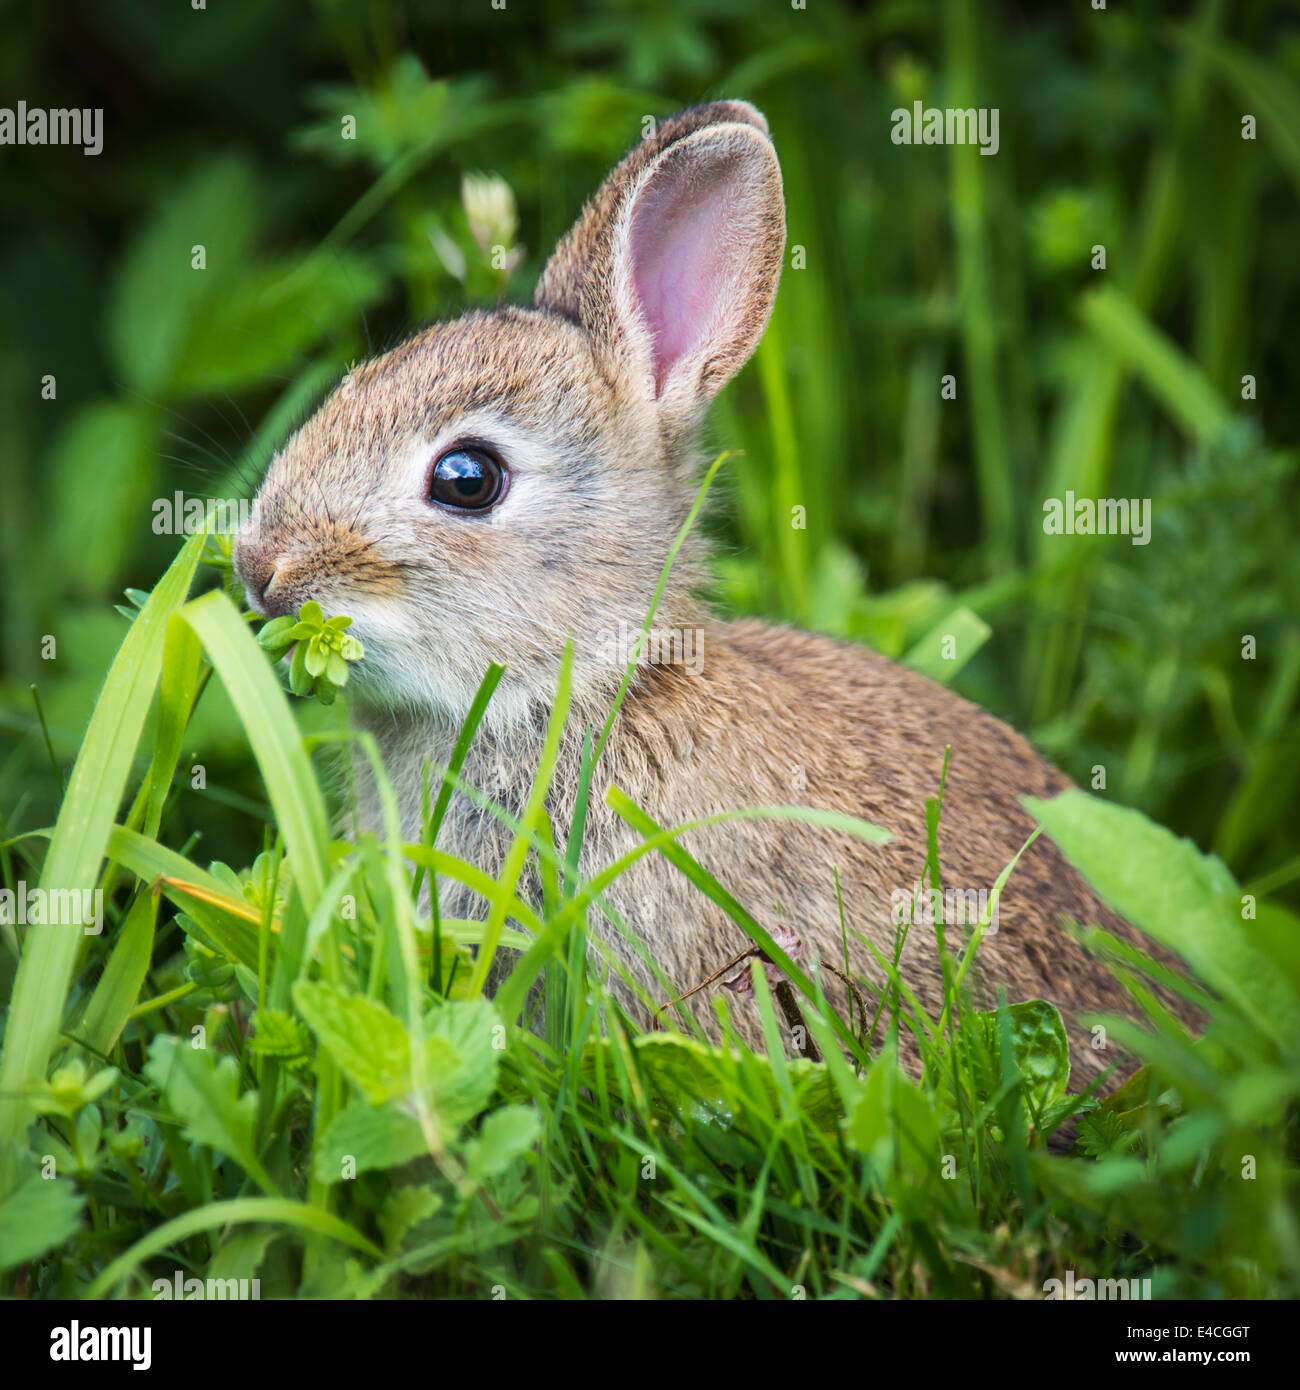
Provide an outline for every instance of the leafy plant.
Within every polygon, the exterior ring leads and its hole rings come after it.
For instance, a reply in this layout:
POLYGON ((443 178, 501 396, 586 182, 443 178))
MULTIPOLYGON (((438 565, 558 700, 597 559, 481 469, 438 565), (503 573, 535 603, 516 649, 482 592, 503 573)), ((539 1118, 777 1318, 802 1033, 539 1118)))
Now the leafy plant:
MULTIPOLYGON (((200 54, 165 8, 115 6, 114 63, 124 90, 167 90, 177 115, 164 134, 109 142, 91 177, 65 180, 17 149, 7 161, 0 350, 0 881, 103 891, 106 929, 96 938, 0 923, 0 1278, 8 1295, 147 1296, 153 1275, 262 1276, 266 1296, 754 1297, 1035 1297, 1065 1267, 1151 1279, 1156 1295, 1293 1297, 1300 1292, 1297 1221, 1300 562, 1293 542, 1300 407, 1294 300, 1300 60, 1282 5, 1197 3, 1184 19, 1013 25, 968 0, 799 11, 718 1, 496 13, 490 74, 468 29, 442 25, 435 61, 396 51, 386 6, 342 27, 329 6, 286 26, 271 7, 214 7, 200 54), (638 1030, 618 1011, 590 925, 602 888, 576 874, 582 827, 549 825, 544 766, 498 879, 438 848, 438 827, 501 672, 487 675, 448 769, 430 769, 429 815, 415 838, 334 837, 314 753, 348 738, 337 701, 360 647, 319 609, 277 622, 259 651, 224 534, 179 541, 156 504, 197 489, 237 501, 325 388, 378 345, 428 319, 528 296, 544 256, 605 170, 655 119, 708 90, 752 98, 768 115, 785 171, 791 249, 775 314, 753 364, 715 406, 712 427, 731 452, 713 596, 726 611, 784 619, 875 647, 1012 719, 1093 792, 1030 805, 1045 831, 1115 909, 1183 956, 1208 1028, 1197 1041, 1159 1006, 1149 960, 1083 922, 1082 935, 1129 987, 1151 1024, 1097 1020, 1146 1065, 1111 1095, 1070 1095, 1055 1011, 1043 1000, 972 1010, 962 988, 979 936, 953 956, 941 1015, 923 1017, 897 969, 875 1022, 834 1017, 776 928, 725 902, 769 967, 752 972, 753 998, 774 1041, 788 991, 823 1061, 638 1030), (979 91, 1003 111, 1001 157, 890 144, 891 107, 975 103, 979 91), (1150 499, 1151 542, 1044 533, 1042 504, 1067 494, 1150 499), (431 911, 447 876, 481 893, 483 921, 451 922, 431 911), (519 952, 490 1004, 481 990, 497 952, 519 952), (292 643, 292 705, 267 666, 292 643), (519 897, 532 864, 547 887, 540 903, 519 897), (220 589, 191 600, 202 557, 220 589), (922 1057, 917 1077, 896 1060, 910 1040, 922 1057)), ((37 6, 9 15, 5 52, 52 92, 68 79, 37 6)), ((722 889, 644 809, 614 797, 625 822, 715 904, 722 889)))
POLYGON ((259 645, 274 658, 279 658, 292 648, 289 682, 291 690, 299 696, 313 695, 324 705, 332 704, 348 679, 348 663, 360 660, 364 655, 363 643, 345 632, 352 622, 350 617, 340 616, 325 620, 320 604, 310 600, 300 608, 296 618, 286 616, 270 619, 258 634, 259 645))

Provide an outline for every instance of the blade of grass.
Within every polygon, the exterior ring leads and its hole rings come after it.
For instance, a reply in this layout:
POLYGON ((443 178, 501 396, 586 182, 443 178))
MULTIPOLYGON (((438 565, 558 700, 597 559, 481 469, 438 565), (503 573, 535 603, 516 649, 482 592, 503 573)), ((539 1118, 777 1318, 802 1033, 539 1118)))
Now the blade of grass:
MULTIPOLYGON (((975 145, 953 145, 949 151, 953 220, 957 251, 962 345, 969 379, 970 419, 974 437, 978 487, 986 534, 987 570, 997 574, 1015 563, 1015 499, 1014 480, 1006 440, 1003 399, 999 383, 999 322, 990 252, 992 241, 987 212, 987 161, 975 145)), ((947 73, 950 100, 956 108, 976 107, 979 86, 977 21, 974 0, 949 0, 946 7, 947 73)))
POLYGON ((1232 415, 1208 378, 1119 290, 1107 287, 1084 295, 1080 305, 1081 316, 1093 333, 1128 368, 1133 371, 1181 427, 1197 442, 1210 444, 1232 424, 1232 415))
MULTIPOLYGON (((187 605, 180 613, 196 632, 235 707, 263 777, 288 854, 293 888, 303 912, 296 914, 294 936, 305 935, 307 922, 325 893, 329 872, 329 832, 325 801, 296 721, 261 649, 226 593, 215 591, 187 605)), ((332 1122, 342 1102, 342 1080, 335 1061, 324 1053, 318 1058, 314 1133, 320 1136, 332 1122)), ((336 1201, 336 1190, 313 1175, 309 1184, 309 1201, 324 1214, 336 1201)), ((286 941, 272 989, 279 998, 287 986, 284 965, 286 958, 302 959, 297 940, 286 941)), ((334 933, 325 933, 324 944, 328 972, 337 979, 342 971, 340 945, 334 933)), ((315 1243, 308 1251, 308 1266, 313 1266, 323 1256, 315 1243)))
POLYGON ((295 888, 309 914, 323 893, 328 875, 328 820, 324 798, 287 699, 259 646, 229 598, 218 590, 188 604, 180 613, 197 634, 232 700, 251 745, 288 850, 295 888))
MULTIPOLYGON (((815 808, 789 806, 744 808, 723 812, 665 830, 657 828, 639 844, 592 877, 536 935, 535 940, 496 993, 497 1009, 508 1019, 516 1017, 535 978, 572 925, 622 873, 641 858, 672 843, 677 838, 693 830, 737 820, 773 818, 794 820, 858 836, 868 843, 883 844, 891 838, 888 831, 857 818, 815 808)), ((638 809, 616 788, 611 788, 606 801, 638 809)))
POLYGON ((158 909, 158 897, 145 889, 139 892, 127 916, 103 974, 91 998, 76 1034, 93 1050, 106 1054, 110 1052, 130 1017, 148 972, 153 947, 158 909))
MULTIPOLYGON (((84 890, 93 887, 158 681, 169 619, 188 594, 205 539, 203 532, 188 539, 132 624, 109 671, 73 769, 41 875, 40 888, 84 890)), ((0 1143, 20 1138, 30 1113, 28 1091, 43 1079, 58 1032, 73 971, 83 938, 79 931, 51 928, 28 934, 20 961, 0 1061, 0 1143)))
MULTIPOLYGON (((450 801, 456 781, 462 770, 472 742, 505 669, 503 665, 494 663, 490 665, 480 684, 461 728, 439 788, 436 800, 424 828, 422 842, 426 848, 432 849, 450 801)), ((412 900, 418 904, 426 866, 419 865, 412 886, 412 900)))
POLYGON ((560 670, 555 702, 551 712, 543 749, 519 828, 510 845, 498 880, 505 892, 493 901, 486 924, 483 943, 476 956, 469 987, 471 998, 481 993, 493 962, 506 914, 506 894, 513 894, 522 872, 533 832, 538 824, 558 756, 567 715, 571 690, 573 647, 571 641, 566 644, 560 670))
MULTIPOLYGON (((661 853, 710 899, 718 905, 761 948, 764 953, 810 1001, 817 1003, 817 988, 810 979, 776 943, 770 935, 704 867, 669 837, 660 847, 661 853)), ((660 836, 664 829, 616 787, 611 787, 606 799, 611 808, 643 836, 660 836)), ((834 1011, 829 1011, 829 1020, 847 1051, 865 1064, 867 1060, 856 1038, 834 1011)), ((873 827, 876 834, 884 834, 873 827)))
POLYGON ((214 1203, 199 1210, 187 1212, 161 1225, 130 1247, 107 1266, 85 1293, 88 1300, 102 1299, 147 1260, 196 1234, 242 1224, 263 1223, 284 1225, 334 1240, 377 1260, 383 1260, 383 1251, 345 1222, 316 1208, 282 1198, 242 1198, 214 1203))

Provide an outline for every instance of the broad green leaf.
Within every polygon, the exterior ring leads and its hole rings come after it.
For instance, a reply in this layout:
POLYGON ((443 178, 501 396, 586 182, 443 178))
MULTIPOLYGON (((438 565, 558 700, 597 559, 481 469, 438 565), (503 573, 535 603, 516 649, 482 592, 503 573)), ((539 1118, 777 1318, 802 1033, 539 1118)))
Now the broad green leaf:
POLYGON ((148 504, 155 491, 158 425, 157 411, 138 401, 95 401, 76 413, 52 445, 49 463, 51 495, 61 499, 42 532, 47 561, 65 586, 96 594, 116 585, 125 558, 136 551, 148 526, 148 504))
POLYGON ((259 213, 264 204, 249 168, 237 157, 219 157, 195 163, 194 174, 173 190, 129 249, 111 292, 107 323, 109 347, 116 369, 132 387, 151 395, 167 394, 183 364, 181 360, 193 323, 202 306, 243 271, 256 236, 259 213), (194 269, 195 247, 202 247, 206 267, 194 269))
MULTIPOLYGON (((726 1056, 722 1047, 680 1034, 663 1032, 638 1035, 630 1040, 639 1075, 649 1095, 660 1098, 674 1107, 702 1105, 709 1112, 725 1116, 731 1112, 735 1100, 734 1060, 726 1056)), ((829 1067, 800 1058, 784 1062, 799 1111, 809 1123, 829 1132, 843 1116, 843 1108, 829 1067)), ((612 1055, 616 1044, 604 1037, 586 1044, 581 1064, 585 1078, 619 1074, 612 1055)), ((760 1053, 745 1054, 744 1062, 759 1079, 774 1112, 778 1109, 778 1087, 770 1058, 760 1053)))
MULTIPOLYGON (((1052 1104, 1065 1094, 1070 1074, 1069 1039, 1058 1009, 1046 1000, 1028 1000, 1006 1006, 1014 1063, 1022 1079, 1022 1091, 1030 1115, 1046 1116, 1052 1104)), ((999 1010, 966 1013, 956 1040, 957 1049, 966 1062, 968 1072, 976 1076, 984 1088, 983 1100, 993 1094, 1000 1083, 1000 1035, 999 1010)))
POLYGON ((311 1038, 302 1022, 287 1012, 266 1008, 258 1010, 255 1016, 256 1031, 250 1042, 250 1049, 259 1055, 276 1057, 287 1060, 309 1055, 311 1038))
POLYGON ((380 168, 407 154, 436 153, 456 141, 513 117, 509 103, 485 100, 484 80, 476 75, 454 79, 430 78, 417 55, 408 52, 396 56, 374 83, 359 85, 332 84, 315 86, 308 92, 309 105, 325 114, 320 122, 297 130, 292 138, 296 147, 339 163, 366 158, 380 168), (340 142, 338 135, 342 116, 355 118, 356 139, 340 142))
POLYGON ((1225 1090, 1225 1104, 1228 1116, 1233 1125, 1278 1127, 1287 1124, 1288 1108, 1300 1094, 1300 1072, 1293 1067, 1282 1069, 1255 1068, 1237 1077, 1225 1090))
POLYGON ((1243 929, 1257 950, 1268 959, 1272 968, 1287 982, 1292 992, 1300 999, 1300 916, 1277 904, 1263 901, 1255 903, 1255 917, 1242 920, 1243 929))
POLYGON ((352 1301, 367 1301, 393 1294, 386 1289, 393 1278, 392 1265, 383 1265, 368 1267, 355 1258, 346 1257, 319 1261, 306 1271, 298 1292, 299 1299, 337 1303, 352 1301))
POLYGON ((904 664, 942 684, 948 684, 982 647, 991 635, 992 628, 968 608, 959 607, 934 626, 903 658, 904 664))
POLYGON ((394 1101, 381 1106, 358 1101, 354 1102, 339 1113, 315 1145, 312 1160, 314 1174, 321 1183, 336 1184, 360 1172, 396 1167, 428 1153, 428 1147, 419 1122, 409 1110, 394 1101))
POLYGON ((1023 803, 1094 890, 1115 911, 1188 962, 1199 979, 1236 1006, 1268 1036, 1289 1049, 1300 1034, 1300 1001, 1246 932, 1241 917, 1240 890, 1219 858, 1201 853, 1194 844, 1151 822, 1138 811, 1116 806, 1073 788, 1047 802, 1025 797, 1023 803))
POLYGON ((893 1086, 898 1074, 890 1052, 881 1055, 866 1075, 861 1095, 845 1122, 845 1138, 852 1147, 871 1158, 881 1173, 887 1172, 891 1166, 894 1150, 891 1102, 893 1086))
POLYGON ((384 291, 384 279, 369 262, 354 254, 340 251, 336 256, 311 261, 309 271, 298 273, 303 263, 297 258, 272 261, 246 269, 226 292, 203 304, 191 325, 173 376, 173 387, 180 392, 202 394, 257 384, 288 367, 296 367, 318 342, 343 334, 384 291))
POLYGON ((254 1277, 262 1262, 269 1244, 281 1233, 273 1229, 239 1231, 225 1240, 215 1252, 206 1272, 206 1279, 250 1279, 254 1277))
POLYGON ((0 1270, 8 1269, 34 1259, 71 1238, 79 1229, 84 1199, 72 1183, 60 1179, 47 1180, 38 1173, 29 1176, 0 1202, 0 1270))
POLYGON ((436 1212, 441 1204, 440 1196, 428 1186, 410 1183, 391 1192, 377 1218, 387 1248, 393 1252, 400 1246, 407 1233, 436 1212))
POLYGON ((477 998, 438 1005, 424 1018, 427 1035, 426 1074, 432 1108, 444 1125, 458 1126, 482 1112, 490 1101, 495 1088, 501 1050, 495 1045, 501 1041, 504 1032, 494 1006, 485 999, 477 998), (454 1062, 446 1049, 454 1053, 454 1062))
POLYGON ((411 1084, 410 1038, 405 1025, 381 1004, 324 982, 299 981, 293 988, 294 1003, 322 1045, 371 1104, 378 1105, 394 1097, 410 1094, 411 1084))
MULTIPOLYGON (((331 1123, 320 1142, 313 1170, 319 1182, 340 1182, 342 1157, 350 1154, 361 1168, 394 1166, 427 1151, 427 1143, 413 1112, 395 1101, 411 1094, 410 1042, 406 1029, 397 1018, 371 1000, 348 995, 332 986, 300 982, 294 992, 295 1003, 344 1073, 360 1088, 368 1104, 353 1104, 331 1123)), ((491 1005, 481 998, 435 1006, 426 1019, 425 1066, 426 1100, 442 1130, 455 1130, 487 1108, 495 1088, 499 1053, 493 1046, 498 1019, 491 1005)))
POLYGON ((257 1112, 257 1093, 249 1090, 240 1095, 240 1068, 233 1057, 216 1057, 207 1049, 194 1048, 171 1036, 159 1036, 152 1042, 146 1072, 172 1112, 183 1122, 187 1137, 229 1156, 269 1193, 276 1191, 255 1150, 254 1131, 257 1112))
POLYGON ((480 1182, 496 1177, 507 1169, 514 1160, 531 1149, 540 1133, 540 1122, 535 1110, 525 1105, 508 1105, 489 1114, 482 1123, 477 1138, 466 1146, 466 1172, 471 1180, 480 1182))

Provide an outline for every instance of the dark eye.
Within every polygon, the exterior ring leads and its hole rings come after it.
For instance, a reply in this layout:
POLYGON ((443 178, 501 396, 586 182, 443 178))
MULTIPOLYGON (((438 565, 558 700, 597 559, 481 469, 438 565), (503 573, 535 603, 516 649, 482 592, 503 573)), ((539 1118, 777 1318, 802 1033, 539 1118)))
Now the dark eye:
POLYGON ((503 494, 505 473, 501 463, 485 448, 475 445, 458 445, 441 456, 434 465, 429 485, 431 500, 443 506, 461 510, 485 510, 495 504, 503 494))

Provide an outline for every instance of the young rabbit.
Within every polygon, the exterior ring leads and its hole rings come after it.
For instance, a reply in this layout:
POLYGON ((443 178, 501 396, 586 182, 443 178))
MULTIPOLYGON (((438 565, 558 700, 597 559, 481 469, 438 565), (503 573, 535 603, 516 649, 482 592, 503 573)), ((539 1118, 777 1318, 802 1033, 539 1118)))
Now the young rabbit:
MULTIPOLYGON (((410 838, 419 837, 422 764, 442 768, 488 663, 507 665, 462 777, 516 817, 525 809, 568 636, 575 640, 571 714, 546 809, 562 835, 572 820, 584 728, 602 728, 639 628, 699 483, 696 432, 710 399, 755 350, 774 302, 786 238, 780 169, 763 115, 743 102, 716 102, 683 111, 641 142, 610 175, 544 268, 532 307, 479 312, 427 328, 396 349, 353 370, 272 462, 235 560, 253 606, 267 615, 294 613, 307 598, 352 617, 366 654, 356 671, 361 720, 378 737, 410 838)), ((926 856, 925 800, 937 792, 944 745, 952 745, 941 825, 943 884, 966 891, 988 889, 1034 829, 1018 798, 1052 796, 1070 784, 1009 727, 940 686, 861 647, 755 621, 718 622, 696 596, 707 572, 699 533, 691 533, 672 570, 653 626, 671 660, 641 664, 595 770, 580 868, 587 877, 640 841, 604 801, 615 784, 666 828, 729 809, 798 803, 863 817, 892 833, 884 846, 788 820, 750 819, 691 831, 681 841, 771 931, 779 920, 800 941, 798 963, 844 966, 835 872, 839 874, 852 968, 874 1003, 883 975, 859 937, 892 955, 898 901, 913 888, 926 856)), ((1073 1021, 1081 1010, 1127 1010, 1125 993, 1059 924, 1100 922, 1129 937, 1043 837, 1020 859, 980 953, 986 1006, 1002 984, 1012 1001, 1045 996, 1070 1022, 1074 1071, 1085 1080, 1121 1058, 1073 1021)), ((622 928, 598 911, 588 921, 653 1002, 688 992, 752 943, 675 868, 655 853, 638 860, 604 895, 622 928), (647 954, 672 983, 658 982, 647 954)), ((488 809, 457 793, 438 845, 496 874, 512 834, 488 809)), ((900 961, 903 980, 935 1016, 943 991, 932 926, 912 926, 900 961)), ((483 917, 482 898, 442 878, 439 899, 445 917, 483 917)), ((742 1036, 761 1046, 757 1007, 740 996, 729 999, 742 1036)), ((848 1017, 846 988, 823 971, 829 1000, 848 1017)), ((645 1023, 652 1012, 613 976, 625 1005, 645 1023)), ((690 1004, 714 1032, 711 989, 690 1004)))

